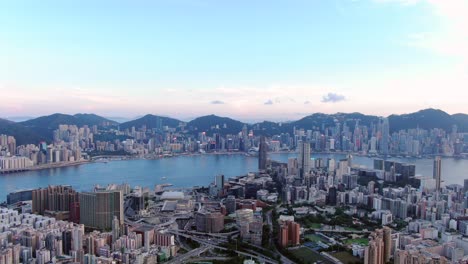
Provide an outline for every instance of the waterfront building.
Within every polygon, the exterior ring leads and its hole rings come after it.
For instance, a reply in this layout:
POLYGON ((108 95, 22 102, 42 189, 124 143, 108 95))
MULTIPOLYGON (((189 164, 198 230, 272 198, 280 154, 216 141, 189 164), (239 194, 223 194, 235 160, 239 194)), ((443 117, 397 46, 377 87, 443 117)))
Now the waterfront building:
POLYGON ((112 229, 112 224, 115 216, 118 220, 120 225, 122 225, 124 220, 123 213, 123 197, 122 192, 117 190, 112 191, 98 190, 95 192, 84 192, 79 194, 80 210, 80 223, 85 225, 86 227, 104 230, 108 230, 112 229))
MULTIPOLYGON (((49 186, 45 188, 36 189, 32 191, 32 212, 38 214, 44 215, 46 211, 55 212, 69 212, 71 208, 72 204, 78 202, 78 194, 71 186, 65 185, 61 185, 57 186, 49 186)), ((67 216, 66 219, 61 220, 67 220, 68 218, 67 216)))

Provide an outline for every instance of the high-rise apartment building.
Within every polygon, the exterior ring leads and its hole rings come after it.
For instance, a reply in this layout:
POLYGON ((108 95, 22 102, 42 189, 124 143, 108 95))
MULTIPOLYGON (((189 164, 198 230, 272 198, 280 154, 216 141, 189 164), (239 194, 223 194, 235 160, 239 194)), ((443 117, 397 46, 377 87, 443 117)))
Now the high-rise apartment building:
POLYGON ((390 259, 392 254, 392 244, 391 231, 392 231, 389 227, 385 227, 382 229, 378 229, 371 233, 369 240, 369 245, 365 249, 364 264, 383 264, 387 263, 390 259))
POLYGON ((78 202, 78 193, 69 186, 50 186, 46 188, 38 189, 32 191, 32 212, 38 214, 43 214, 47 211, 53 211, 57 212, 62 211, 70 211, 70 209, 72 204, 78 202))
POLYGON ((286 221, 280 226, 278 240, 279 238, 279 243, 282 247, 286 247, 289 245, 295 246, 300 244, 300 226, 298 223, 291 221, 286 221))
POLYGON ((124 220, 123 211, 123 196, 121 191, 117 190, 107 191, 99 190, 95 192, 84 192, 79 194, 80 208, 80 223, 85 225, 86 227, 104 230, 108 230, 112 229, 113 220, 115 216, 122 226, 124 220))

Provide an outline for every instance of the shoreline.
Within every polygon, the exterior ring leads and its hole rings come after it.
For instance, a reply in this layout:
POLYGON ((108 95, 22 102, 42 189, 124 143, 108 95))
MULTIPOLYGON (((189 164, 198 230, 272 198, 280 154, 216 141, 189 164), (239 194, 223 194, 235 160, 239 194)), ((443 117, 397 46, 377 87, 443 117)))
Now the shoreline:
POLYGON ((60 163, 52 164, 43 164, 21 169, 1 170, 0 169, 0 174, 11 174, 30 171, 35 171, 51 169, 66 167, 72 167, 90 163, 93 161, 85 160, 81 160, 83 161, 69 162, 60 163))
MULTIPOLYGON (((229 156, 230 155, 242 155, 250 157, 258 157, 255 155, 251 155, 247 152, 211 152, 209 153, 185 153, 167 154, 153 155, 139 156, 117 155, 104 155, 92 157, 90 160, 86 160, 71 162, 65 162, 54 164, 43 164, 21 169, 4 170, 0 170, 0 174, 12 174, 31 171, 35 171, 59 168, 71 167, 76 166, 93 163, 105 163, 114 161, 131 160, 156 160, 160 159, 182 157, 186 156, 223 155, 229 156)), ((311 153, 311 156, 315 154, 326 155, 352 155, 360 157, 366 157, 372 159, 431 159, 438 156, 445 158, 460 160, 467 160, 467 156, 454 156, 432 155, 427 155, 418 157, 412 156, 390 156, 384 157, 379 155, 375 156, 366 154, 349 152, 315 152, 311 153)), ((298 154, 298 151, 275 151, 273 152, 268 152, 268 154, 298 154)))

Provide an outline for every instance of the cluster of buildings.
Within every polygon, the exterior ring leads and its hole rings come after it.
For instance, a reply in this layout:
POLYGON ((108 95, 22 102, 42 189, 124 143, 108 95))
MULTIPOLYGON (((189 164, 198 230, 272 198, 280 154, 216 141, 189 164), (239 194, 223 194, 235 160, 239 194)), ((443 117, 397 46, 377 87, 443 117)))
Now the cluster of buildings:
MULTIPOLYGON (((312 147, 311 143, 305 140, 298 143, 299 154, 297 158, 290 158, 287 163, 267 162, 267 167, 277 174, 282 184, 281 196, 283 203, 296 204, 309 204, 321 206, 346 206, 350 209, 345 212, 358 218, 366 217, 382 225, 383 229, 375 230, 369 237, 369 245, 361 250, 358 255, 364 258, 365 263, 386 263, 391 260, 397 263, 465 263, 468 259, 467 243, 468 229, 468 180, 465 180, 465 185, 445 184, 442 173, 442 159, 438 156, 433 161, 433 176, 417 176, 415 165, 380 159, 374 160, 374 168, 370 169, 354 166, 351 155, 339 161, 333 160, 311 159, 310 154, 312 147), (395 230, 402 222, 407 228, 395 230)), ((292 222, 286 222, 281 225, 280 242, 282 246, 298 245, 292 242, 291 230, 295 230, 292 222)))
POLYGON ((91 138, 86 140, 78 135, 70 134, 70 131, 74 131, 76 130, 82 132, 83 128, 79 129, 76 126, 60 125, 60 129, 54 132, 56 141, 51 144, 47 144, 46 142, 41 142, 37 145, 32 144, 16 146, 16 142, 14 137, 1 135, 0 138, 7 138, 10 142, 8 149, 1 145, 0 146, 0 160, 0 171, 9 172, 20 171, 39 165, 53 165, 79 162, 83 160, 82 149, 86 149, 90 140, 92 141, 92 134, 86 135, 86 137, 91 137, 91 138), (66 138, 63 129, 70 126, 70 130, 66 130, 68 136, 66 138))
POLYGON ((84 225, 55 219, 50 217, 27 213, 20 213, 15 210, 0 208, 0 263, 10 263, 14 264, 25 263, 35 263, 39 264, 54 263, 156 263, 176 254, 176 248, 173 236, 152 229, 130 228, 123 228, 117 219, 114 220, 111 232, 103 232, 99 231, 87 232, 84 225))
MULTIPOLYGON (((343 152, 385 156, 390 155, 413 156, 434 155, 459 156, 467 152, 468 134, 458 132, 457 126, 453 126, 452 131, 437 129, 426 130, 418 128, 398 131, 390 134, 390 124, 388 118, 383 118, 378 122, 369 126, 360 124, 359 120, 347 120, 341 123, 336 121, 334 125, 324 124, 312 130, 294 127, 292 131, 279 133, 268 138, 254 134, 254 131, 262 131, 261 124, 257 124, 249 129, 247 125, 235 133, 229 134, 221 133, 221 131, 232 131, 226 123, 213 125, 211 131, 220 131, 209 135, 204 131, 195 130, 184 123, 180 123, 177 127, 171 127, 164 125, 160 117, 155 127, 150 129, 144 125, 138 128, 133 127, 123 130, 103 127, 100 131, 97 126, 90 126, 85 125, 81 127, 63 124, 53 131, 53 141, 49 144, 42 142, 36 146, 32 144, 17 146, 14 137, 6 135, 0 135, 0 169, 12 171, 19 170, 36 165, 80 161, 88 152, 128 154, 153 157, 185 153, 226 152, 242 152, 257 153, 262 151, 301 150, 300 142, 307 141, 312 151, 321 152, 343 152), (14 156, 25 157, 20 160, 14 156)), ((261 160, 259 166, 264 169, 266 160, 261 160)))
POLYGON ((175 243, 174 236, 154 225, 125 225, 124 220, 124 194, 134 198, 143 193, 141 189, 136 188, 130 196, 130 186, 124 185, 110 185, 105 188, 96 186, 93 192, 77 192, 69 186, 50 186, 46 188, 27 190, 11 193, 8 198, 9 207, 14 209, 0 208, 0 263, 35 263, 39 264, 46 263, 153 263, 164 261, 176 255, 178 248, 175 243))

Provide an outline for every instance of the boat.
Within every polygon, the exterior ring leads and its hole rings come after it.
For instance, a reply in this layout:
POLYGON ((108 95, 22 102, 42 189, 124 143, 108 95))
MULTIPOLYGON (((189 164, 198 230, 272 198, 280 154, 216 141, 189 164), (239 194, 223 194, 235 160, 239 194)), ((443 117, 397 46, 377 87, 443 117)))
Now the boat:
POLYGON ((161 177, 162 180, 166 180, 168 178, 166 177, 161 177))

